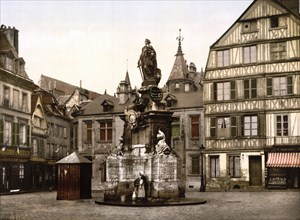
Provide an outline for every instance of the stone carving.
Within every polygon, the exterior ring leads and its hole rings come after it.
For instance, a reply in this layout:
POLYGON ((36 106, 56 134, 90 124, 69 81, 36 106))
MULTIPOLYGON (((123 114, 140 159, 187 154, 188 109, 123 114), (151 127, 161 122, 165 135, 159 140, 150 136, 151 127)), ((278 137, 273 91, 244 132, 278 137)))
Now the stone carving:
POLYGON ((112 157, 123 156, 123 138, 121 138, 123 137, 119 138, 119 145, 113 147, 110 151, 109 157, 112 157))
POLYGON ((142 75, 143 81, 144 82, 149 82, 153 81, 155 85, 158 85, 159 81, 160 83, 161 75, 161 71, 157 67, 156 52, 152 46, 150 40, 148 39, 145 40, 145 45, 142 49, 142 50, 138 63, 138 67, 140 70, 142 75))
POLYGON ((158 140, 159 140, 155 147, 155 151, 154 154, 160 155, 164 154, 168 154, 167 155, 171 153, 171 149, 170 148, 165 141, 165 134, 160 130, 159 129, 157 136, 158 140))

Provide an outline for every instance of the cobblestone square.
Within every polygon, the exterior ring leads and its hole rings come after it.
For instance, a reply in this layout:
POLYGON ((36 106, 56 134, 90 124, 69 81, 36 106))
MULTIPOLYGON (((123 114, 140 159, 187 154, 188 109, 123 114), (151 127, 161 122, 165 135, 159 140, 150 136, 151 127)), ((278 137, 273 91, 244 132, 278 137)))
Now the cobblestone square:
POLYGON ((93 199, 71 201, 67 200, 56 200, 56 191, 51 192, 44 192, 20 194, 1 196, 0 220, 17 219, 31 220, 34 219, 53 220, 57 219, 64 220, 90 219, 105 220, 141 220, 152 220, 156 219, 167 220, 182 220, 207 219, 211 220, 228 219, 240 219, 271 220, 275 219, 282 220, 295 220, 300 219, 300 191, 274 191, 252 192, 187 192, 185 197, 192 198, 202 198, 207 200, 207 203, 202 205, 180 206, 156 207, 127 207, 105 206, 95 204, 95 200, 102 198, 101 192, 93 193, 93 199))

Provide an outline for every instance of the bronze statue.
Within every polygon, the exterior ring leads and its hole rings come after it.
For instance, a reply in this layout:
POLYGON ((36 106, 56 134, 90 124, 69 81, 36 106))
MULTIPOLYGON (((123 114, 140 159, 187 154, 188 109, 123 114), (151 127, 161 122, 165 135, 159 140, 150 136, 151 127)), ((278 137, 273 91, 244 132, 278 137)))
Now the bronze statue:
POLYGON ((140 70, 142 75, 143 81, 144 82, 148 82, 151 84, 152 80, 157 86, 161 78, 161 73, 160 69, 157 68, 156 51, 154 49, 151 45, 151 43, 149 39, 146 39, 145 41, 145 45, 142 49, 142 54, 141 52, 140 58, 138 62, 138 67, 140 70))

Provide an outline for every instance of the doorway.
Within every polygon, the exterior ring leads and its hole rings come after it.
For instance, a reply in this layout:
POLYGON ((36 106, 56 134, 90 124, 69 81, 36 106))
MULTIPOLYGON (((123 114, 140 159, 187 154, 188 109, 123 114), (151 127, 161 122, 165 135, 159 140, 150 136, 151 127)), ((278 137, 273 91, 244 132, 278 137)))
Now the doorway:
POLYGON ((262 169, 261 160, 261 156, 249 156, 249 185, 252 186, 261 186, 262 184, 262 169))

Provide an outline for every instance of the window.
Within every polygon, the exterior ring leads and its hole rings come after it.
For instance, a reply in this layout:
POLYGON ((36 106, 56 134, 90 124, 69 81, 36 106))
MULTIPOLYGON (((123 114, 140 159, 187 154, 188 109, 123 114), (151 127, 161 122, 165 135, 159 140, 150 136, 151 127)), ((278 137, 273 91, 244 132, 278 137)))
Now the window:
POLYGON ((279 27, 279 17, 278 16, 274 16, 270 18, 270 27, 273 28, 279 27))
POLYGON ((276 135, 279 136, 288 136, 288 115, 277 115, 276 118, 276 135))
POLYGON ((218 101, 222 101, 226 100, 235 99, 235 81, 230 81, 232 82, 225 82, 215 83, 214 86, 214 99, 218 101))
POLYGON ((67 128, 65 127, 63 127, 63 138, 67 138, 67 128))
POLYGON ((220 51, 217 51, 217 67, 222 67, 229 66, 229 50, 224 50, 220 51))
POLYGON ((19 179, 24 179, 24 164, 19 164, 19 179))
POLYGON ((244 136, 257 136, 258 134, 258 117, 256 116, 245 116, 244 119, 243 124, 244 122, 244 136))
POLYGON ((232 137, 236 137, 237 135, 237 117, 220 117, 216 118, 211 118, 210 121, 210 133, 211 137, 226 138, 232 137))
POLYGON ((87 122, 86 125, 86 133, 87 137, 86 141, 88 142, 92 142, 92 122, 87 122))
POLYGON ((100 124, 100 142, 112 142, 112 121, 101 121, 100 124))
POLYGON ((38 140, 37 139, 33 139, 33 153, 32 151, 33 155, 34 156, 38 156, 38 142, 37 144, 38 140))
POLYGON ((220 100, 230 100, 230 82, 225 82, 223 83, 217 83, 217 98, 218 102, 220 100))
POLYGON ((255 79, 251 79, 247 80, 244 80, 244 97, 247 98, 256 98, 257 96, 257 80, 255 79))
POLYGON ((219 160, 219 156, 210 156, 210 174, 211 178, 221 177, 220 176, 220 169, 219 160))
POLYGON ((252 32, 257 31, 257 24, 256 20, 252 21, 249 21, 243 22, 242 31, 245 32, 252 32))
POLYGON ((200 116, 198 115, 194 115, 196 116, 190 116, 191 124, 191 137, 194 138, 199 138, 200 134, 200 116))
POLYGON ((27 93, 22 93, 22 111, 27 112, 28 106, 28 97, 27 93))
POLYGON ((277 43, 271 43, 270 46, 270 55, 271 61, 273 61, 277 60, 286 59, 286 42, 279 42, 277 43))
POLYGON ((27 128, 25 124, 20 124, 19 133, 19 141, 20 145, 21 145, 25 146, 26 144, 26 128, 27 128))
POLYGON ((247 47, 244 47, 243 49, 244 63, 246 64, 251 63, 255 63, 257 60, 256 50, 256 46, 251 46, 247 47))
POLYGON ((7 145, 11 145, 12 135, 12 122, 8 121, 5 121, 4 126, 4 144, 7 145))
POLYGON ((240 156, 229 156, 229 173, 230 177, 240 177, 240 156))
POLYGON ((199 155, 191 155, 191 174, 200 174, 200 162, 199 157, 200 159, 199 155))
POLYGON ((19 91, 17 90, 13 90, 13 108, 15 109, 19 109, 19 91))
POLYGON ((220 137, 229 137, 230 133, 230 119, 229 117, 225 117, 223 118, 218 118, 217 121, 218 124, 217 129, 218 127, 217 132, 217 136, 220 137))
POLYGON ((10 90, 9 87, 4 86, 4 100, 3 98, 4 102, 3 104, 5 107, 9 107, 10 94, 10 90))
POLYGON ((281 96, 286 95, 291 95, 293 92, 292 76, 285 76, 281 77, 267 78, 267 95, 281 96))
POLYGON ((173 120, 171 126, 172 137, 174 138, 175 137, 180 137, 180 121, 179 117, 175 117, 177 118, 173 118, 173 120))

